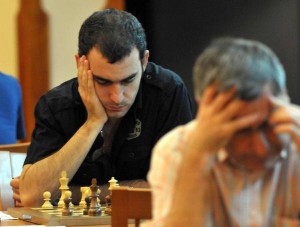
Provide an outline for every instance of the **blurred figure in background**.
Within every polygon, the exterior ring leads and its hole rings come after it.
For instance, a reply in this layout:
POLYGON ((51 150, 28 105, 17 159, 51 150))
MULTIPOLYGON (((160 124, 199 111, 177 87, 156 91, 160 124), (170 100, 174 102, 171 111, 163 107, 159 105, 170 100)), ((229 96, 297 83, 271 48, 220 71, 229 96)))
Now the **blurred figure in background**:
POLYGON ((202 53, 196 62, 193 75, 195 92, 195 97, 199 106, 196 118, 186 125, 177 127, 163 137, 154 148, 148 179, 153 191, 153 222, 148 225, 157 227, 194 226, 270 226, 300 226, 300 168, 300 108, 290 102, 286 89, 284 69, 276 55, 265 45, 257 41, 231 38, 223 38, 215 41, 202 53))
POLYGON ((17 142, 17 140, 23 139, 25 136, 24 117, 23 112, 22 99, 21 88, 17 79, 9 75, 3 74, 5 73, 0 72, 0 144, 12 144, 17 142))

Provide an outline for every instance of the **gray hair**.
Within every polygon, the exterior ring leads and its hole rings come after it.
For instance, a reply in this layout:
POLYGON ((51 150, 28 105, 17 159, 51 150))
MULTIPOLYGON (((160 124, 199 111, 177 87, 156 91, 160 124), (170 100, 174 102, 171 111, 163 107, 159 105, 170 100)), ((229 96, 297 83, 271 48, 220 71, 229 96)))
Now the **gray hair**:
POLYGON ((286 91, 285 72, 282 65, 277 57, 272 50, 263 44, 257 41, 249 40, 238 38, 221 38, 212 42, 197 59, 193 71, 193 78, 196 95, 201 97, 205 89, 214 81, 218 82, 220 91, 224 91, 234 86, 237 88, 237 94, 241 99, 250 100, 257 98, 261 93, 266 84, 271 84, 271 92, 276 96, 284 95, 286 91))

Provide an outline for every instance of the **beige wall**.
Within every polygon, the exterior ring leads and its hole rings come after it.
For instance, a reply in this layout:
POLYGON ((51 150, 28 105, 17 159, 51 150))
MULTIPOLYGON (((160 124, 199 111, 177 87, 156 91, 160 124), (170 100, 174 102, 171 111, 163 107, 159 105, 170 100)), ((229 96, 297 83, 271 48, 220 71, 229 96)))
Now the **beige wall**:
MULTIPOLYGON (((76 76, 76 66, 74 56, 77 51, 77 38, 79 29, 83 21, 87 17, 93 12, 104 7, 106 3, 106 0, 41 0, 42 6, 44 10, 48 15, 49 23, 49 29, 50 41, 49 45, 50 51, 50 75, 49 86, 53 87, 75 76, 76 76)), ((0 0, 0 70, 18 77, 17 46, 16 17, 19 7, 20 0, 0 0)))
POLYGON ((17 72, 18 74, 17 65, 17 52, 16 37, 17 39, 16 32, 16 19, 15 17, 17 13, 18 9, 18 4, 19 0, 0 0, 0 71, 9 74, 13 75, 18 78, 17 72))
POLYGON ((50 78, 49 82, 50 87, 55 86, 75 76, 76 76, 76 67, 74 55, 77 53, 77 39, 79 30, 82 23, 91 13, 104 7, 106 3, 106 0, 42 0, 44 8, 49 17, 50 45, 50 78))

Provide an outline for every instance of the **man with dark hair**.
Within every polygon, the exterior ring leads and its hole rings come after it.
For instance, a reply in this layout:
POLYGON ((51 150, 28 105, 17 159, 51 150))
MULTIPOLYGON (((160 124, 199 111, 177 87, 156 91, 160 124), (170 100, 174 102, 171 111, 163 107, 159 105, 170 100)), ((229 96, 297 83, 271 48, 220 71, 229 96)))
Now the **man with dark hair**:
MULTIPOLYGON (((191 100, 187 90, 180 77, 173 72, 148 61, 149 52, 146 48, 146 42, 144 30, 136 18, 129 13, 112 9, 93 13, 83 24, 79 33, 79 48, 76 60, 78 71, 77 78, 72 79, 53 89, 40 98, 35 110, 36 125, 32 135, 31 142, 20 179, 20 198, 23 206, 36 206, 41 204, 43 199, 42 195, 44 191, 51 191, 53 200, 59 197, 59 180, 61 171, 66 171, 70 181, 70 186, 90 186, 92 178, 97 178, 98 184, 104 184, 113 176, 123 185, 147 187, 146 177, 149 167, 152 148, 161 136, 176 126, 187 122, 192 119, 191 100)), ((16 182, 12 181, 13 188, 16 192, 14 196, 18 197, 16 182)), ((80 192, 78 187, 72 193, 80 192)), ((108 188, 106 184, 102 189, 108 188)), ((103 191, 102 197, 106 195, 103 191)))
POLYGON ((260 42, 250 40, 229 38, 223 38, 215 41, 203 51, 195 63, 193 75, 194 79, 195 96, 199 106, 196 118, 188 124, 178 127, 165 135, 156 145, 153 152, 148 179, 153 191, 153 221, 148 225, 153 226, 225 226, 299 226, 300 198, 300 108, 290 103, 286 90, 284 70, 279 60, 271 50, 260 42))

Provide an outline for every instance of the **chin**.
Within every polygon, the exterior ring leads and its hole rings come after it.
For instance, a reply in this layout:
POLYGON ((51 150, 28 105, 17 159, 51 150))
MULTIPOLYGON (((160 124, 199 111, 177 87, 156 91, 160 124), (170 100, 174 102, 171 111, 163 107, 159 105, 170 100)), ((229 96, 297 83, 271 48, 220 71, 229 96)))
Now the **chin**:
POLYGON ((118 119, 122 118, 126 115, 128 111, 124 111, 120 112, 108 111, 110 112, 107 112, 108 117, 111 119, 118 119))

